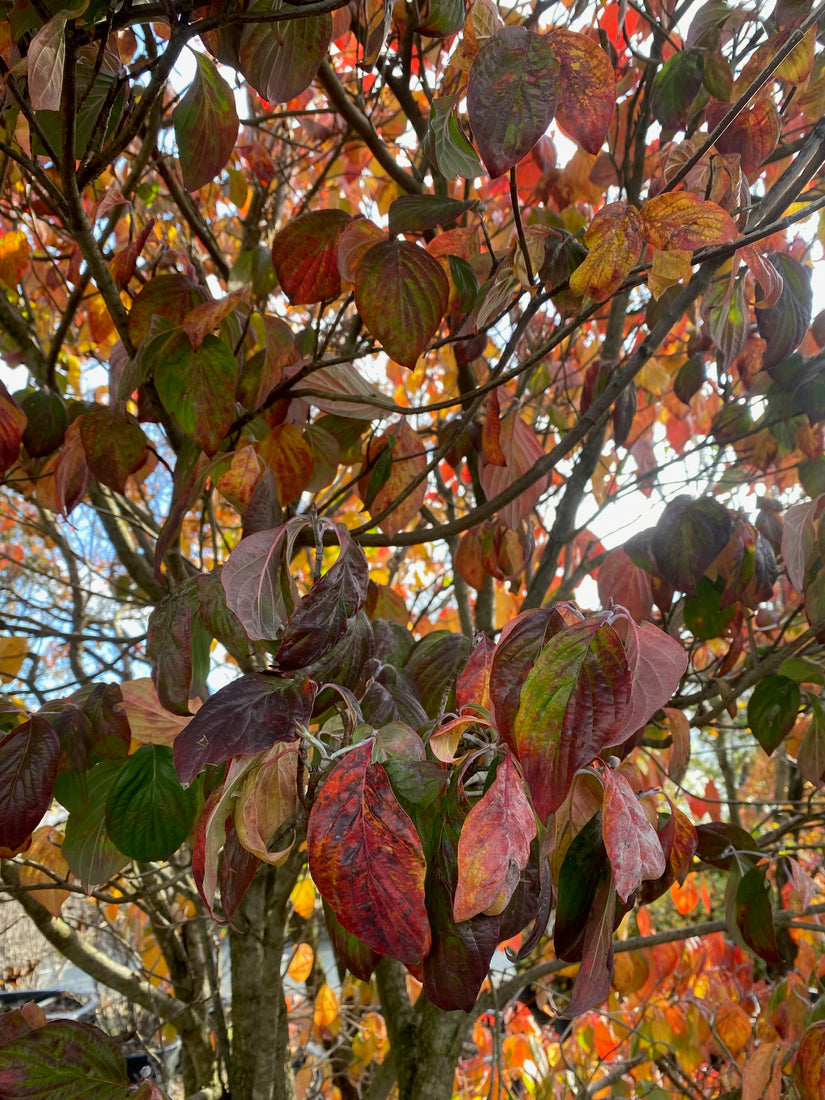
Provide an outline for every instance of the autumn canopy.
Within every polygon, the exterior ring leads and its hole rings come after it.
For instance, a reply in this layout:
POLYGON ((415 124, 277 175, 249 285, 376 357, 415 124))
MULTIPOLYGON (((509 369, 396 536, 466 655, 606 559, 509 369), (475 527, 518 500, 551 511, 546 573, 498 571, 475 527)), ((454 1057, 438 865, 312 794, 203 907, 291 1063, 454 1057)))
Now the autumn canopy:
MULTIPOLYGON (((513 1096, 820 1100, 825 1093, 825 882, 819 846, 825 805, 825 312, 821 313, 825 142, 825 8, 800 0, 764 4, 539 0, 246 0, 241 2, 8 0, 0 4, 0 585, 0 890, 56 951, 151 1020, 145 1036, 182 1042, 180 1090, 193 1100, 442 1100, 513 1096)), ((0 1096, 5 1100, 164 1100, 162 1081, 128 1084, 120 1044, 93 1023, 49 1019, 32 1007, 0 1015, 0 1096)))

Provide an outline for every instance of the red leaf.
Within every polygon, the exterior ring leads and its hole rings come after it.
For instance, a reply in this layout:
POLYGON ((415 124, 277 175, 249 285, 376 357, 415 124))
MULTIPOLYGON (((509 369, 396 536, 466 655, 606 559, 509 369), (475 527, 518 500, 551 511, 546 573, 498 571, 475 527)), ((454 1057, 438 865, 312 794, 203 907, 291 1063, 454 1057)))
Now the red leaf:
POLYGON ((555 51, 547 38, 519 26, 505 26, 482 46, 471 67, 467 95, 467 107, 473 134, 485 167, 493 178, 501 176, 526 155, 543 135, 553 118, 560 94, 560 68, 555 51))
POLYGON ((45 717, 35 715, 17 727, 0 742, 0 850, 9 855, 19 849, 40 822, 51 801, 60 753, 59 737, 45 717))
MULTIPOLYGON (((506 466, 492 465, 484 460, 481 466, 480 475, 483 488, 488 497, 493 497, 508 488, 514 481, 534 468, 536 462, 544 456, 542 444, 535 432, 516 411, 505 417, 501 425, 499 440, 500 446, 506 460, 506 466)), ((548 475, 536 479, 532 485, 499 511, 500 518, 507 527, 515 530, 526 519, 548 485, 548 475)))
POLYGON ((217 328, 226 318, 232 314, 238 305, 244 303, 249 296, 247 287, 241 287, 220 299, 203 302, 189 310, 181 326, 195 349, 200 348, 206 334, 217 328))
POLYGON ((637 624, 628 615, 619 615, 614 621, 615 628, 623 641, 631 677, 631 692, 625 719, 614 743, 618 744, 642 727, 674 694, 687 667, 688 661, 687 653, 681 643, 650 623, 637 624))
POLYGON ((268 749, 278 742, 297 740, 297 725, 304 725, 310 720, 316 687, 309 681, 286 680, 264 673, 251 673, 240 677, 211 696, 175 740, 173 747, 174 763, 181 782, 186 785, 192 782, 206 764, 221 763, 237 755, 253 753, 268 749))
POLYGON ((456 685, 456 705, 459 711, 470 705, 490 708, 490 680, 493 657, 497 646, 483 633, 478 639, 475 647, 463 670, 459 674, 456 685))
POLYGON ((556 123, 589 154, 599 153, 615 110, 616 91, 613 67, 607 54, 594 40, 587 35, 555 27, 547 36, 553 48, 561 70, 561 96, 556 112, 556 123))
POLYGON ((458 880, 453 909, 454 920, 459 924, 483 912, 493 915, 499 915, 509 902, 530 856, 530 845, 537 832, 535 817, 512 754, 508 751, 499 765, 493 782, 481 798, 471 809, 463 825, 458 846, 458 880))
MULTIPOLYGON (((223 785, 215 789, 206 800, 195 827, 192 849, 192 870, 196 886, 211 916, 215 917, 214 906, 219 877, 220 855, 230 836, 234 837, 233 844, 240 848, 234 828, 230 829, 230 820, 242 778, 254 763, 250 756, 236 757, 230 764, 223 785)), ((249 860, 243 860, 244 864, 249 878, 249 860)))
POLYGON ((209 56, 201 52, 195 52, 196 70, 194 79, 172 115, 184 184, 188 190, 193 191, 210 182, 221 172, 231 157, 238 134, 239 123, 233 90, 220 74, 215 64, 209 56))
POLYGON ((18 460, 21 441, 28 423, 26 415, 18 404, 9 394, 5 386, 0 381, 0 477, 18 460))
POLYGON ((597 581, 600 601, 603 607, 610 608, 614 603, 625 607, 636 621, 646 620, 652 611, 653 603, 652 578, 648 571, 636 565, 622 547, 609 551, 599 567, 597 581))
POLYGON ((612 867, 616 890, 620 900, 625 903, 642 881, 658 879, 666 871, 666 860, 657 833, 646 817, 633 790, 624 775, 608 768, 603 771, 604 797, 602 828, 605 847, 612 867))
POLYGON ((293 304, 310 304, 334 298, 341 294, 341 277, 338 270, 337 248, 340 237, 351 222, 351 217, 342 210, 314 210, 292 220, 277 233, 272 243, 272 258, 281 287, 293 304))
POLYGON ((819 1100, 825 1093, 825 1021, 818 1021, 807 1028, 802 1038, 793 1067, 794 1080, 799 1090, 800 1100, 819 1100))
POLYGON ((500 410, 497 390, 493 389, 488 394, 485 420, 482 424, 481 439, 481 451, 485 463, 496 466, 506 466, 506 458, 500 446, 501 423, 500 416, 500 410))
POLYGON ((348 752, 333 768, 319 792, 312 807, 307 828, 307 844, 310 872, 319 890, 330 904, 340 924, 377 952, 410 964, 418 962, 430 951, 431 935, 424 900, 425 860, 421 842, 410 819, 398 803, 382 765, 370 763, 374 739, 369 739, 348 752))
POLYGON ((626 655, 619 636, 608 622, 590 621, 566 628, 551 638, 540 654, 524 685, 512 735, 533 802, 542 820, 559 807, 567 796, 577 770, 590 762, 616 740, 616 735, 624 723, 630 696, 631 679, 626 655))
POLYGON ((244 538, 232 551, 220 575, 226 596, 227 606, 237 616, 251 640, 275 640, 281 635, 286 621, 297 601, 298 595, 288 567, 297 537, 310 525, 306 517, 295 517, 282 526, 259 531, 244 538))
POLYGON ((567 1018, 574 1018, 595 1008, 606 1000, 611 984, 613 965, 613 930, 616 902, 616 891, 611 877, 604 877, 599 886, 585 926, 582 962, 576 978, 570 1002, 562 1015, 567 1018))
POLYGON ((423 248, 404 240, 386 240, 372 246, 361 257, 358 264, 355 300, 358 311, 370 332, 381 344, 393 360, 412 369, 437 330, 449 303, 449 282, 440 263, 423 248))

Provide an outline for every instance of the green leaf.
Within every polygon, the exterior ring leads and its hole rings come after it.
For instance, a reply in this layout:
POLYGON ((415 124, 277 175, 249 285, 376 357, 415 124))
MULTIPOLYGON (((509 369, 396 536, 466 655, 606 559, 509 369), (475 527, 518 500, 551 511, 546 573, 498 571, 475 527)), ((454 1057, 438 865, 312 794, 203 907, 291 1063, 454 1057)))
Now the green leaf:
POLYGON ((406 241, 381 241, 369 249, 360 260, 355 295, 356 307, 371 334, 379 341, 393 360, 412 369, 436 332, 449 303, 449 282, 440 263, 421 247, 406 241))
POLYGON ((178 779, 172 760, 172 751, 168 746, 144 745, 128 758, 121 768, 108 794, 105 811, 107 830, 114 844, 125 854, 136 860, 162 860, 172 855, 188 836, 194 822, 198 797, 196 787, 184 789, 178 779))
POLYGON ((766 753, 770 756, 784 739, 793 727, 797 719, 801 698, 799 684, 783 675, 772 675, 761 681, 754 690, 748 703, 747 712, 748 724, 754 736, 766 753))
POLYGON ((109 880, 127 864, 129 858, 115 846, 108 833, 105 820, 106 804, 111 787, 122 766, 122 761, 107 760, 96 765, 88 775, 88 800, 82 813, 71 812, 67 822, 62 853, 72 872, 78 879, 85 890, 109 880))
POLYGON ((163 355, 155 367, 155 383, 161 402, 185 435, 210 456, 216 453, 236 416, 234 396, 239 364, 229 347, 213 334, 208 334, 199 348, 194 349, 185 333, 179 333, 166 344, 163 355))
POLYGON ((433 98, 430 111, 428 136, 432 147, 432 155, 438 169, 446 179, 462 178, 473 179, 481 175, 482 166, 472 146, 464 134, 455 111, 456 96, 433 98))
POLYGON ((560 68, 555 51, 547 38, 519 26, 505 26, 482 46, 470 71, 467 95, 467 106, 474 137, 483 162, 493 178, 501 176, 526 155, 543 135, 553 118, 561 93, 560 68))
POLYGON ((720 637, 736 613, 736 606, 722 608, 721 603, 725 588, 725 584, 722 578, 712 581, 706 577, 701 577, 697 583, 695 595, 686 597, 684 605, 684 615, 685 625, 695 637, 704 640, 720 637))
MULTIPOLYGON (((294 98, 310 86, 317 73, 331 40, 333 27, 331 14, 326 13, 306 18, 247 24, 242 32, 239 56, 241 71, 261 97, 271 103, 282 103, 294 98)), ((285 6, 282 0, 257 0, 246 9, 250 12, 277 12, 285 6)))
POLYGON ((232 89, 219 73, 215 64, 206 53, 195 52, 196 72, 192 83, 172 115, 184 184, 188 190, 193 191, 210 182, 220 173, 230 158, 237 138, 239 123, 232 89))
POLYGON ((128 1082, 125 1061, 116 1042, 93 1025, 70 1020, 53 1020, 14 1039, 3 1046, 0 1070, 0 1095, 7 1100, 125 1100, 128 1082))
POLYGON ((697 49, 685 49, 676 53, 666 61, 657 72, 653 82, 651 96, 651 109, 655 118, 669 134, 686 128, 691 106, 702 85, 705 65, 705 53, 697 49))
POLYGON ((460 200, 434 195, 404 195, 391 202, 388 214, 390 236, 394 237, 404 233, 422 233, 440 226, 444 227, 453 224, 467 211, 477 209, 478 203, 474 200, 460 200))
MULTIPOLYGON (((20 405, 28 422, 22 435, 22 443, 31 457, 43 457, 51 453, 62 444, 68 424, 68 416, 64 403, 58 395, 44 390, 33 390, 20 398, 20 405)), ((17 455, 15 447, 15 459, 17 455)))
MULTIPOLYGON (((76 65, 77 100, 78 108, 75 123, 75 156, 80 159, 86 154, 93 136, 97 144, 102 138, 110 137, 121 120, 126 102, 125 84, 118 85, 118 75, 104 70, 97 72, 92 66, 81 63, 76 65)), ((63 124, 62 112, 55 110, 39 110, 36 115, 37 121, 46 139, 58 153, 62 146, 63 124)), ((47 155, 47 151, 40 139, 37 131, 32 131, 32 154, 37 155, 47 155)))

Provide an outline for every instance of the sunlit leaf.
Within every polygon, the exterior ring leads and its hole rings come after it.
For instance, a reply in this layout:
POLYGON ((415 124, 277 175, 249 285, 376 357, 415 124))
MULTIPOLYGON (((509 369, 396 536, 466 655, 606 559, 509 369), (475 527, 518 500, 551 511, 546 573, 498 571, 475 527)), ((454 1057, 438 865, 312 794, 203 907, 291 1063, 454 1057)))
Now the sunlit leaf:
POLYGON ((638 259, 642 248, 642 222, 638 210, 633 206, 620 201, 605 206, 595 215, 584 236, 589 250, 587 255, 570 276, 570 288, 576 295, 589 297, 598 302, 607 300, 620 286, 638 259))
POLYGON ((272 243, 272 259, 282 288, 293 304, 309 304, 337 297, 341 292, 341 278, 338 270, 337 249, 339 239, 351 222, 349 215, 340 210, 317 210, 303 214, 286 224, 275 236, 272 243))
POLYGON ((184 184, 188 190, 193 191, 210 182, 223 170, 231 155, 237 138, 239 123, 233 91, 220 74, 215 64, 207 54, 195 51, 196 69, 194 79, 172 115, 184 184))

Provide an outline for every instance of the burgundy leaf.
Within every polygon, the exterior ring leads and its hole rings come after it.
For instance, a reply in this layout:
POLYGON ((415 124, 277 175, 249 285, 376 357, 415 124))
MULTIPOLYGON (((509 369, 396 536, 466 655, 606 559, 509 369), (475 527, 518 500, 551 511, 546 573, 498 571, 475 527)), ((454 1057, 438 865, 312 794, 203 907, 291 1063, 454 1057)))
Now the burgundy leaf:
POLYGON ((269 748, 277 742, 293 741, 298 738, 297 726, 306 724, 310 719, 316 689, 311 681, 288 680, 264 673, 251 673, 237 679, 211 696, 175 740, 173 748, 175 766, 182 784, 190 784, 205 765, 221 763, 237 755, 255 753, 269 748))
POLYGON ((571 999, 562 1016, 572 1019, 597 1007, 605 1001, 609 992, 613 969, 613 928, 616 904, 616 890, 610 877, 602 879, 584 929, 584 944, 582 961, 574 986, 571 999))
POLYGON ((274 640, 280 636, 297 600, 297 591, 289 570, 294 545, 300 533, 311 525, 307 517, 295 517, 282 526, 256 532, 246 537, 234 548, 222 570, 221 580, 226 594, 227 605, 240 621, 251 640, 274 640))
POLYGON ((51 801, 60 753, 59 737, 45 717, 34 715, 5 736, 0 743, 0 849, 9 855, 19 849, 40 822, 51 801))

